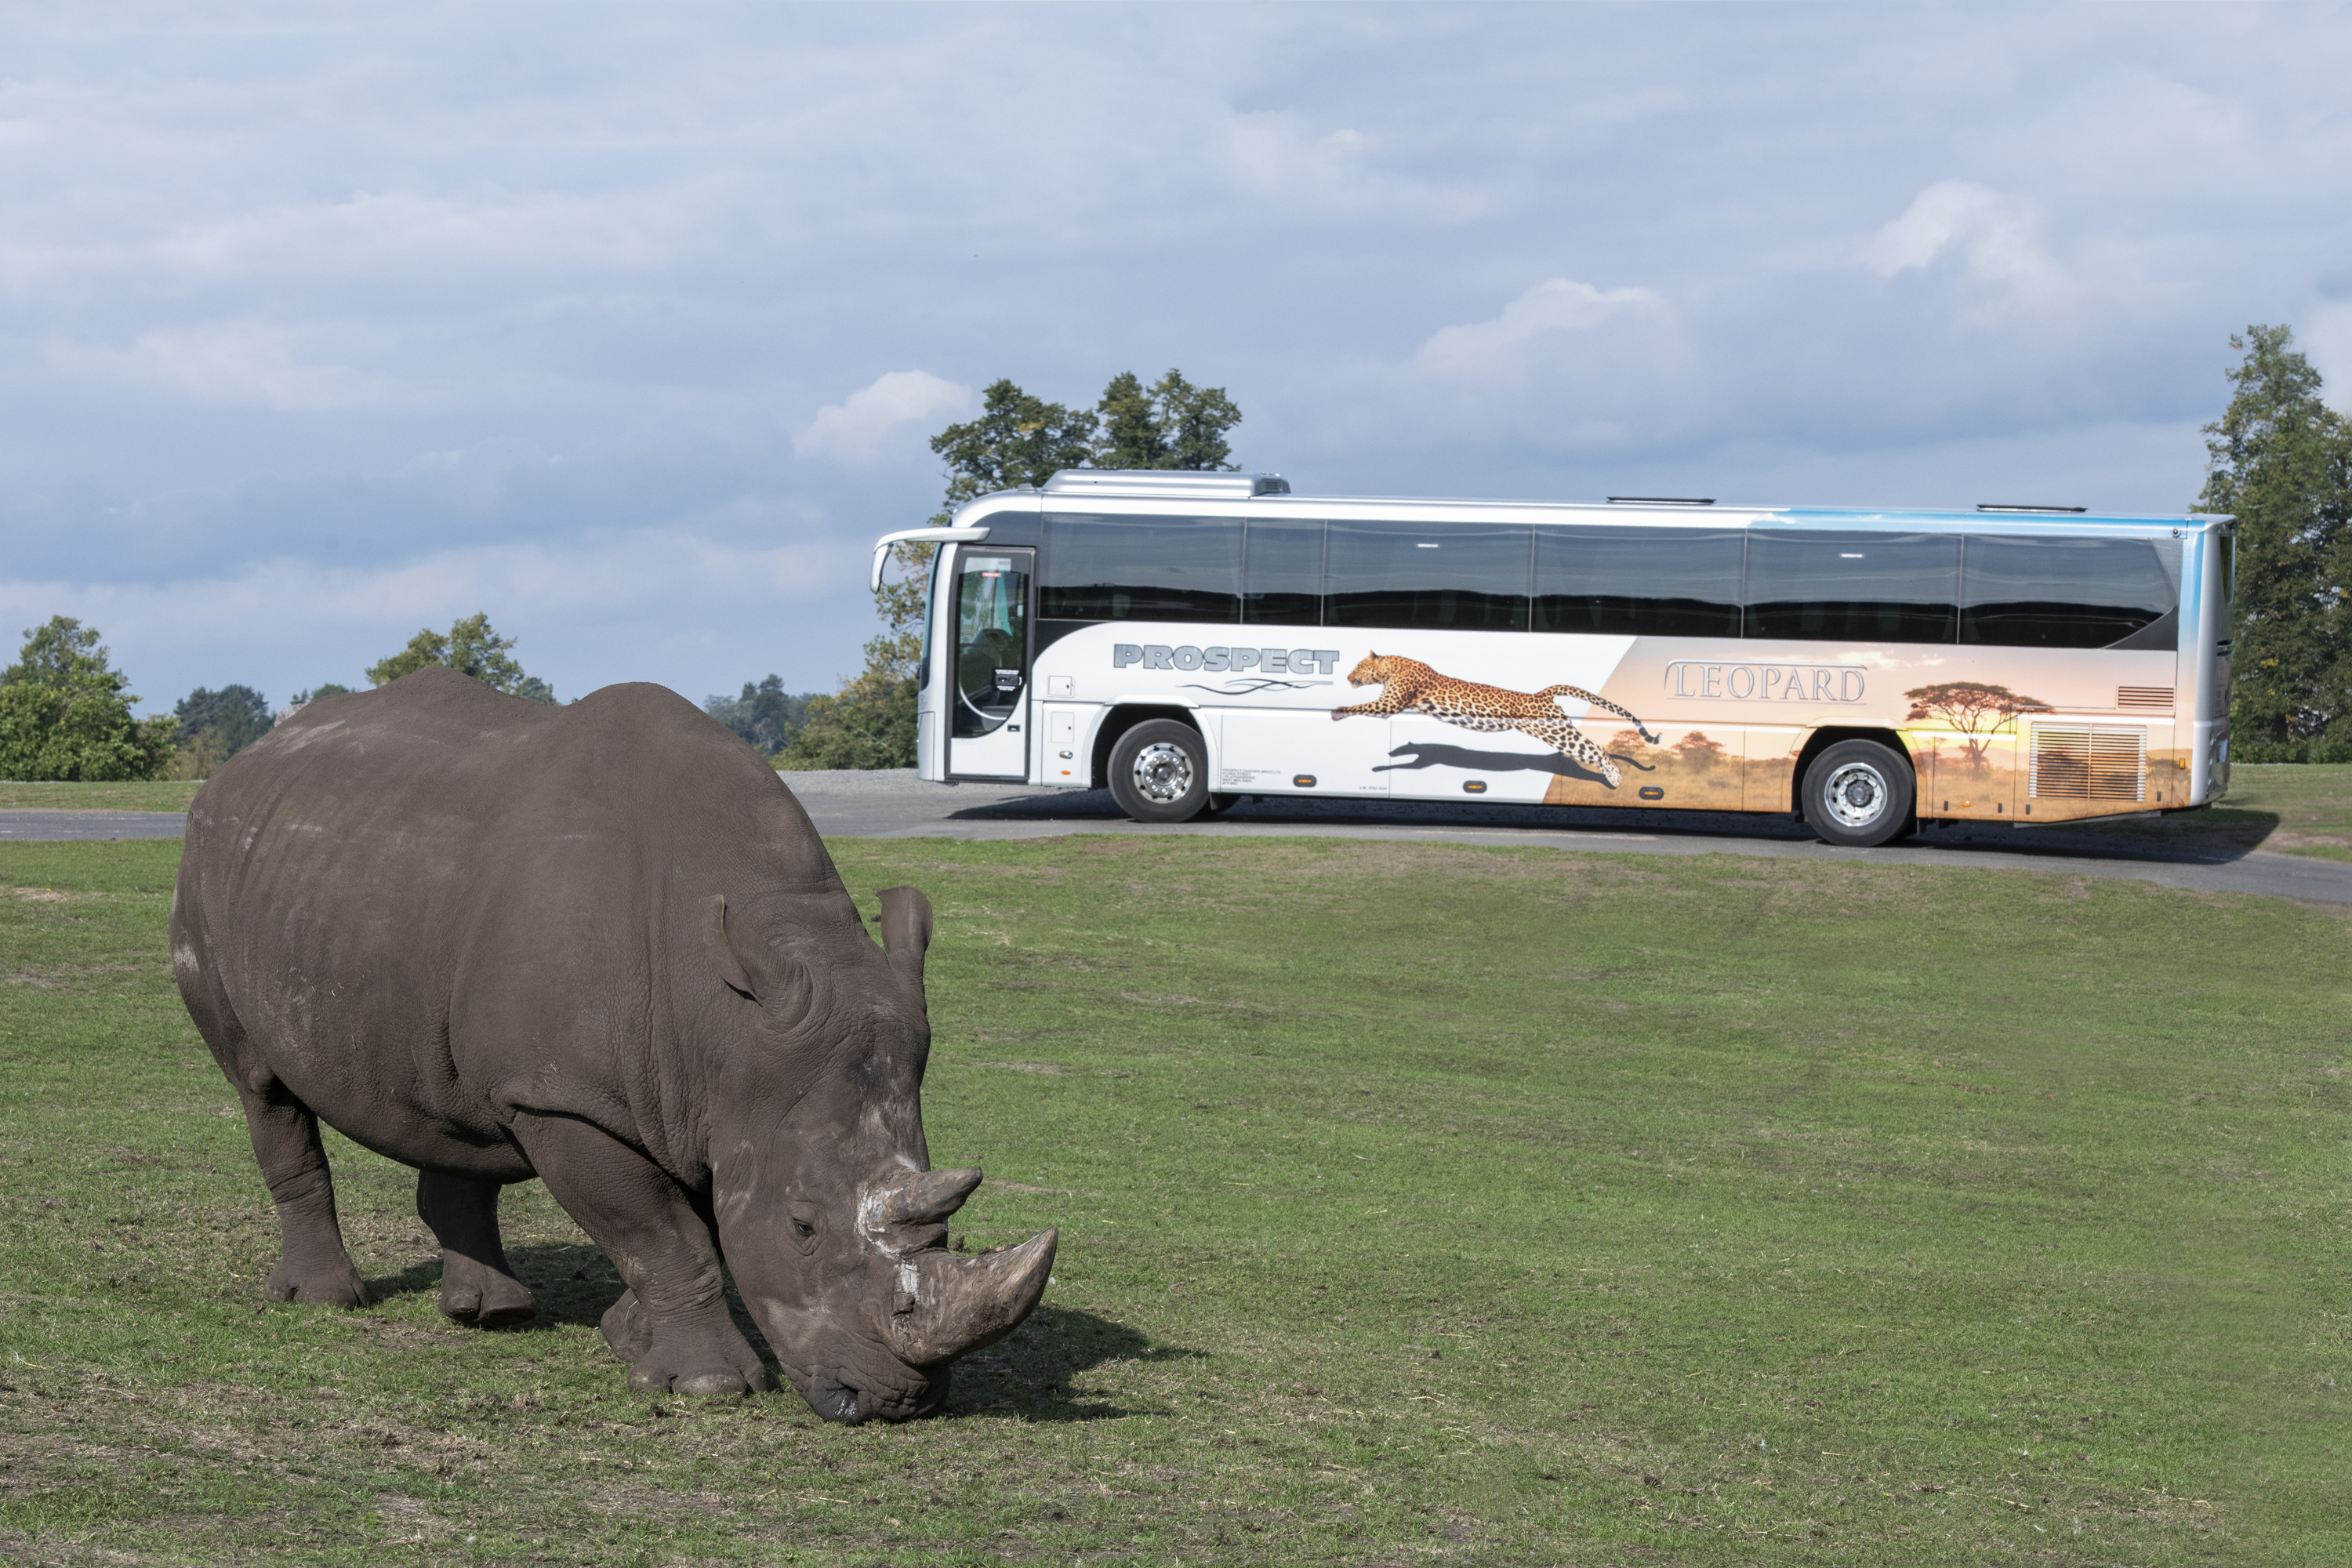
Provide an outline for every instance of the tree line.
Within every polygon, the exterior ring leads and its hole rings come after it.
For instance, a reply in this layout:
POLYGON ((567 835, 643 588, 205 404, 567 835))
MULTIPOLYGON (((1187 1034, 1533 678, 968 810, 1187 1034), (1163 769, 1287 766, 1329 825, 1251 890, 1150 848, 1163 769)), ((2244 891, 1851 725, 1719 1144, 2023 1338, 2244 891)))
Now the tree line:
MULTIPOLYGON (((113 668, 98 629, 60 615, 27 632, 16 663, 0 671, 0 778, 15 781, 110 782, 164 778, 202 779, 308 701, 353 689, 332 681, 292 695, 286 708, 274 710, 259 689, 242 684, 196 689, 178 701, 170 714, 132 715, 142 699, 129 690, 128 676, 113 668)), ((499 637, 484 613, 456 621, 446 633, 422 628, 405 647, 367 668, 366 678, 374 687, 434 664, 454 668, 510 695, 551 704, 555 694, 544 680, 528 675, 510 654, 518 639, 499 637)))

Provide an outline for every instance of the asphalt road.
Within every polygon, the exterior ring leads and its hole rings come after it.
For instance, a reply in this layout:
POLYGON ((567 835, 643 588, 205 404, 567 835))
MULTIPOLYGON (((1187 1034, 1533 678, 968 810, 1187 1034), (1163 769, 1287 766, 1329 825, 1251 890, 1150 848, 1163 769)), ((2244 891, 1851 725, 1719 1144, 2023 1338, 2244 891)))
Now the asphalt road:
MULTIPOLYGON (((1220 816, 1175 826, 1139 825, 1120 816, 1106 793, 921 784, 906 772, 784 773, 821 832, 829 837, 1021 838, 1078 833, 1302 836, 1546 847, 1565 851, 1680 855, 1724 853, 1755 857, 2049 871, 2147 881, 2183 889, 2281 896, 2311 902, 2352 905, 2352 864, 2262 851, 2126 845, 2064 829, 1970 825, 1933 830, 1902 845, 1864 851, 1831 847, 1789 819, 1694 812, 1581 810, 1489 805, 1282 799, 1237 806, 1220 816)), ((184 832, 184 816, 173 813, 0 810, 0 841, 175 837, 184 832)))

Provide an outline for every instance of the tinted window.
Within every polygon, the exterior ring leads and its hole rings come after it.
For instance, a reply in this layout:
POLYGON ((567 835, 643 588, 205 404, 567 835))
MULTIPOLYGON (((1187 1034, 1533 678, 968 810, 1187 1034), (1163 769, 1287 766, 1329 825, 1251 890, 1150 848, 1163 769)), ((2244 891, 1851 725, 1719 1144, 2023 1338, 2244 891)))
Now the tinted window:
POLYGON ((1531 530, 1524 527, 1335 521, 1328 526, 1326 625, 1450 630, 1521 631, 1528 628, 1531 530))
POLYGON ((2169 541, 1971 537, 1965 543, 1960 641, 1972 644, 2053 647, 2101 647, 2123 641, 2165 619, 2175 608, 2179 592, 2163 555, 2169 541))
POLYGON ((1243 619, 1250 624, 1310 626, 1321 624, 1324 529, 1323 523, 1252 521, 1247 526, 1243 573, 1243 619))
POLYGON ((1957 632, 1959 539, 1937 535, 1757 530, 1749 537, 1747 558, 1745 636, 1754 637, 1915 643, 1953 642, 1957 632))
POLYGON ((960 553, 957 584, 957 699, 950 732, 958 738, 972 738, 993 732, 1018 710, 1025 682, 1028 635, 1025 609, 1032 555, 1027 550, 991 553, 982 549, 969 549, 960 553))
POLYGON ((1049 514, 1043 519, 1040 613, 1044 617, 1090 620, 1147 619, 1182 622, 1234 622, 1239 615, 1242 524, 1236 520, 1049 514))
POLYGON ((1741 632, 1740 589, 1744 532, 1631 528, 1543 528, 1536 531, 1534 627, 1538 631, 1736 637, 1741 632))

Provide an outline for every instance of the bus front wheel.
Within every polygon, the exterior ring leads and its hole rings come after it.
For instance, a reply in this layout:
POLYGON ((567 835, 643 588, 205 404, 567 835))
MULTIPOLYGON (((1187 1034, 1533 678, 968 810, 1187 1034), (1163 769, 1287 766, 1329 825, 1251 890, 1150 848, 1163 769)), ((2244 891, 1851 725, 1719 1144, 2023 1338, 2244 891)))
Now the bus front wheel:
POLYGON ((1204 745, 1197 731, 1171 720, 1151 720, 1129 728, 1113 746, 1108 761, 1108 784, 1115 802, 1132 818, 1145 823, 1177 823, 1192 819, 1210 803, 1204 745))
POLYGON ((1851 739, 1828 746, 1814 758, 1806 772, 1801 788, 1803 817, 1826 842, 1838 847, 1874 847, 1913 832, 1916 779, 1909 763, 1895 751, 1876 742, 1851 739))

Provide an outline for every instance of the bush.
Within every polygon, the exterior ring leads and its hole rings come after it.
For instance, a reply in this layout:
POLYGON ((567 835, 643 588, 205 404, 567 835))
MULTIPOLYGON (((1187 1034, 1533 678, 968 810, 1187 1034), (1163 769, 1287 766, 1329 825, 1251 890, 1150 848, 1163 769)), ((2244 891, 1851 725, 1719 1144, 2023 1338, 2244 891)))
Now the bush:
POLYGON ((0 776, 20 781, 111 782, 150 779, 161 776, 172 753, 169 734, 176 726, 169 720, 140 721, 132 718, 127 703, 112 692, 84 690, 19 681, 0 684, 0 776))

